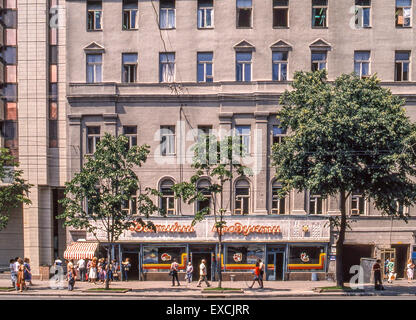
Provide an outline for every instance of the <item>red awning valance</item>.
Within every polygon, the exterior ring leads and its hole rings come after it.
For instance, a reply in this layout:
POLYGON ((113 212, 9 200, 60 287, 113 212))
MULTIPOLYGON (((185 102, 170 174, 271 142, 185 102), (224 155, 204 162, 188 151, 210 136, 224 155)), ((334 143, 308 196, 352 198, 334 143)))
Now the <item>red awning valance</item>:
POLYGON ((68 246, 64 253, 64 259, 70 260, 73 259, 77 260, 78 259, 92 259, 94 256, 96 252, 98 247, 98 243, 96 242, 73 242, 72 244, 68 246))

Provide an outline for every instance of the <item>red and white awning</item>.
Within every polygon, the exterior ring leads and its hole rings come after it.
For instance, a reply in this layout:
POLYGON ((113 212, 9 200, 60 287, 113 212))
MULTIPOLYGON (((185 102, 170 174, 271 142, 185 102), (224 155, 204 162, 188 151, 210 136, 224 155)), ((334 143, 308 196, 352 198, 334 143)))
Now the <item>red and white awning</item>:
POLYGON ((78 259, 91 259, 93 258, 98 247, 98 243, 96 242, 73 242, 72 244, 68 246, 64 253, 64 259, 70 260, 73 259, 77 260, 78 259))

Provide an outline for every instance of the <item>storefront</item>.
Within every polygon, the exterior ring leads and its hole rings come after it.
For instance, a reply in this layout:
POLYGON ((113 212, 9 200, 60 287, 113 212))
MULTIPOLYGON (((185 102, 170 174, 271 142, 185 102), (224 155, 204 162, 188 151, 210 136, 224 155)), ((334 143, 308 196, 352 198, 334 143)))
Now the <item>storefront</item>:
POLYGON ((113 250, 115 257, 120 260, 128 257, 135 260, 132 264, 131 276, 144 280, 169 280, 168 276, 170 265, 175 258, 178 263, 180 272, 185 272, 186 266, 190 261, 194 268, 194 280, 198 280, 199 266, 202 259, 207 260, 208 278, 212 280, 218 280, 218 270, 220 262, 224 281, 230 280, 230 276, 234 275, 235 280, 247 280, 252 278, 252 273, 257 259, 261 259, 266 265, 266 280, 311 279, 311 272, 326 274, 327 268, 327 256, 330 234, 327 220, 320 217, 300 219, 295 219, 265 216, 249 217, 227 217, 227 226, 223 231, 223 244, 220 258, 216 232, 213 228, 214 222, 211 217, 193 226, 192 219, 187 217, 163 218, 152 219, 158 231, 154 232, 139 225, 125 232, 113 250))

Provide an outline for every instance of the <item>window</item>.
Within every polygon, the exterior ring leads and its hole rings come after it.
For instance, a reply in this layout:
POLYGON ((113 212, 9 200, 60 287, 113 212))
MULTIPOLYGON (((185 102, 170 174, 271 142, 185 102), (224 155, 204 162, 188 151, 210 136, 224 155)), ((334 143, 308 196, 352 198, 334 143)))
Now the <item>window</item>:
POLYGON ((397 209, 397 213, 400 215, 405 215, 409 214, 409 207, 404 206, 403 203, 401 203, 397 201, 396 203, 397 209))
POLYGON ((172 189, 172 187, 174 184, 172 180, 163 180, 160 186, 160 192, 162 195, 160 198, 160 209, 165 213, 169 215, 173 215, 176 214, 176 208, 175 204, 174 193, 172 189))
POLYGON ((1 55, 6 64, 10 64, 13 65, 17 63, 17 56, 16 47, 5 47, 3 50, 2 55, 1 55))
POLYGON ((86 55, 87 65, 87 81, 88 83, 92 83, 101 82, 102 80, 102 54, 88 54, 86 55))
POLYGON ((250 153, 250 128, 251 130, 250 126, 236 126, 235 131, 236 131, 236 135, 238 138, 238 143, 241 144, 241 151, 240 155, 242 155, 245 153, 250 153))
POLYGON ((211 206, 211 194, 208 188, 211 186, 210 181, 207 179, 203 179, 198 182, 197 187, 198 191, 202 193, 206 199, 202 200, 198 200, 196 204, 196 209, 197 211, 208 210, 207 214, 208 213, 211 206))
POLYGON ((3 122, 3 131, 4 143, 4 147, 7 148, 13 149, 18 148, 18 130, 17 121, 15 121, 7 120, 3 122))
POLYGON ((239 179, 241 180, 238 180, 235 186, 235 199, 234 214, 249 214, 250 196, 250 186, 247 180, 243 179, 239 179))
POLYGON ((410 67, 410 52, 396 52, 395 55, 395 81, 409 81, 410 67))
POLYGON ((56 102, 49 102, 49 146, 50 148, 54 148, 58 147, 58 107, 56 102))
POLYGON ((198 53, 197 56, 198 63, 197 66, 197 78, 198 82, 213 82, 213 53, 211 52, 207 52, 203 53, 198 53))
POLYGON ((288 20, 289 4, 289 0, 273 0, 273 27, 276 28, 283 28, 288 27, 288 20))
POLYGON ((3 12, 3 16, 0 18, 3 22, 6 28, 10 28, 15 29, 17 28, 17 11, 15 10, 4 10, 3 12))
POLYGON ((132 193, 129 201, 123 201, 122 208, 122 210, 124 210, 128 212, 133 215, 137 214, 137 193, 132 193))
POLYGON ((160 0, 160 18, 159 25, 161 29, 171 29, 175 28, 175 0, 160 0))
POLYGON ((237 52, 236 55, 236 81, 251 81, 251 67, 252 53, 250 52, 237 52))
POLYGON ((322 206, 323 202, 321 196, 319 195, 312 195, 311 193, 309 201, 309 214, 322 214, 323 212, 322 206))
POLYGON ((132 146, 137 146, 137 126, 123 126, 123 135, 127 137, 129 141, 129 148, 134 147, 132 146))
POLYGON ((273 145, 277 143, 278 144, 282 143, 284 141, 286 134, 286 130, 277 126, 273 126, 273 138, 272 143, 273 145))
POLYGON ((396 0, 395 18, 396 22, 396 27, 411 27, 412 7, 412 1, 410 0, 396 0))
POLYGON ((354 54, 354 70, 356 74, 362 78, 366 78, 370 76, 370 51, 356 51, 354 54))
POLYGON ((123 24, 122 26, 123 30, 130 30, 137 29, 138 27, 137 18, 138 20, 138 4, 137 0, 133 1, 129 0, 125 0, 124 2, 123 0, 123 24))
POLYGON ((173 126, 161 126, 160 133, 161 131, 161 154, 162 156, 175 155, 175 127, 173 126))
POLYGON ((87 154, 91 154, 95 153, 98 142, 99 144, 100 138, 100 127, 96 126, 91 126, 87 127, 87 154))
POLYGON ((274 182, 272 186, 272 208, 271 213, 274 214, 284 214, 286 213, 285 206, 285 198, 283 197, 279 197, 278 193, 281 188, 282 188, 280 184, 276 182, 274 182))
POLYGON ((213 14, 214 16, 213 7, 213 0, 198 0, 198 28, 212 28, 213 26, 213 14))
POLYGON ((362 28, 366 28, 370 27, 370 22, 371 4, 371 0, 355 0, 355 23, 356 27, 362 28))
POLYGON ((160 82, 174 82, 175 80, 175 54, 173 53, 161 53, 160 56, 160 82))
POLYGON ((138 58, 137 53, 123 53, 122 56, 122 60, 123 68, 122 72, 123 76, 123 79, 122 79, 124 83, 132 83, 136 82, 137 72, 137 62, 138 58))
POLYGON ((312 64, 311 69, 312 71, 316 71, 324 69, 326 69, 326 67, 327 53, 322 51, 323 52, 312 51, 311 58, 312 56, 312 64))
POLYGON ((102 30, 102 2, 100 1, 88 1, 87 4, 87 27, 88 31, 98 30, 102 30))
POLYGON ((206 161, 206 163, 216 163, 217 159, 217 155, 215 154, 210 155, 210 147, 211 147, 209 139, 210 139, 210 135, 212 128, 212 126, 198 126, 198 137, 197 135, 198 144, 201 144, 205 142, 205 150, 199 150, 199 155, 200 159, 206 161), (209 158, 212 157, 212 159, 209 158))
POLYGON ((360 215, 364 214, 365 206, 365 200, 363 196, 360 192, 356 191, 354 192, 352 192, 351 201, 351 215, 360 215))
POLYGON ((286 81, 287 79, 288 53, 287 51, 275 51, 272 53, 273 65, 273 81, 286 81))
POLYGON ((312 27, 327 27, 327 0, 312 0, 312 27))
POLYGON ((58 92, 58 88, 57 83, 49 83, 49 99, 52 101, 57 101, 58 92))
POLYGON ((244 28, 251 28, 252 26, 252 0, 236 0, 237 2, 237 27, 244 28))
POLYGON ((58 60, 58 56, 57 47, 56 45, 50 45, 49 48, 49 60, 50 64, 57 64, 58 60))

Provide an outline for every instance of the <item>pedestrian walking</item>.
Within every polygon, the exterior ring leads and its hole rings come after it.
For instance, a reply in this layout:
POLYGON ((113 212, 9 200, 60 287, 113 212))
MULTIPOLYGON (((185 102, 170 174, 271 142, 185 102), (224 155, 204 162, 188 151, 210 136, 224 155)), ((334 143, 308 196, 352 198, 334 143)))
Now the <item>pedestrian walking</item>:
POLYGON ((189 284, 190 283, 192 282, 193 271, 193 267, 191 262, 189 262, 186 269, 186 275, 185 280, 187 280, 189 284))
POLYGON ((68 291, 73 291, 76 279, 76 272, 74 266, 72 265, 69 269, 67 273, 68 289, 68 291))
POLYGON ((16 278, 15 287, 18 292, 19 289, 18 278, 18 274, 20 265, 19 260, 20 262, 21 258, 17 257, 14 259, 13 270, 14 268, 14 273, 16 276, 16 278))
POLYGON ((30 260, 29 258, 25 258, 24 261, 24 276, 25 282, 28 282, 31 287, 32 285, 32 277, 30 265, 30 260))
POLYGON ((88 282, 92 282, 91 281, 89 277, 91 267, 92 263, 92 260, 87 260, 86 265, 86 279, 88 282))
POLYGON ((127 259, 123 262, 122 263, 122 267, 121 265, 122 269, 123 275, 125 281, 128 281, 128 272, 129 272, 131 267, 130 258, 126 258, 127 259))
POLYGON ((397 274, 395 272, 394 274, 395 268, 395 259, 393 258, 392 257, 387 265, 388 271, 388 283, 393 283, 393 280, 395 280, 397 274))
POLYGON ((260 288, 263 288, 262 283, 260 279, 260 263, 258 259, 255 265, 255 267, 253 271, 254 276, 253 281, 253 282, 249 288, 252 288, 255 282, 257 281, 259 285, 260 288))
POLYGON ((108 265, 106 272, 106 280, 107 278, 109 282, 114 280, 113 277, 113 264, 111 261, 108 265))
POLYGON ((23 260, 20 257, 18 260, 19 265, 17 275, 17 285, 19 289, 20 293, 21 292, 26 289, 24 274, 25 268, 23 260))
POLYGON ((104 259, 102 258, 100 258, 97 267, 98 277, 100 282, 103 283, 104 283, 105 279, 105 272, 104 259))
POLYGON ((95 256, 92 261, 90 267, 89 276, 89 281, 95 284, 96 284, 97 276, 97 259, 95 256))
POLYGON ((204 281, 206 283, 207 287, 210 287, 210 285, 208 281, 207 280, 207 272, 206 261, 207 260, 203 259, 199 267, 200 271, 200 277, 198 282, 197 287, 201 287, 201 282, 204 281))
POLYGON ((83 283, 85 281, 86 269, 86 261, 82 258, 78 260, 77 265, 78 272, 79 272, 80 279, 83 283))
POLYGON ((119 264, 116 259, 113 259, 112 262, 112 279, 113 281, 116 280, 118 281, 119 279, 119 272, 120 268, 119 264))
POLYGON ((173 261, 170 267, 170 274, 172 277, 172 286, 175 286, 175 278, 179 287, 180 285, 178 277, 178 270, 179 266, 176 260, 177 259, 173 259, 173 261))
POLYGON ((262 260, 260 259, 258 259, 259 265, 259 270, 260 272, 259 279, 261 283, 261 287, 263 288, 264 282, 263 284, 264 274, 265 266, 262 260))
POLYGON ((374 274, 375 290, 384 290, 384 288, 382 284, 381 269, 381 261, 379 258, 374 265, 373 264, 373 270, 374 274))
POLYGON ((410 283, 413 279, 414 273, 414 269, 415 265, 413 263, 412 259, 409 259, 407 265, 407 273, 408 283, 410 283))
POLYGON ((15 261, 16 260, 12 259, 10 261, 9 268, 11 276, 12 287, 15 288, 16 288, 17 278, 17 274, 14 267, 15 261))

